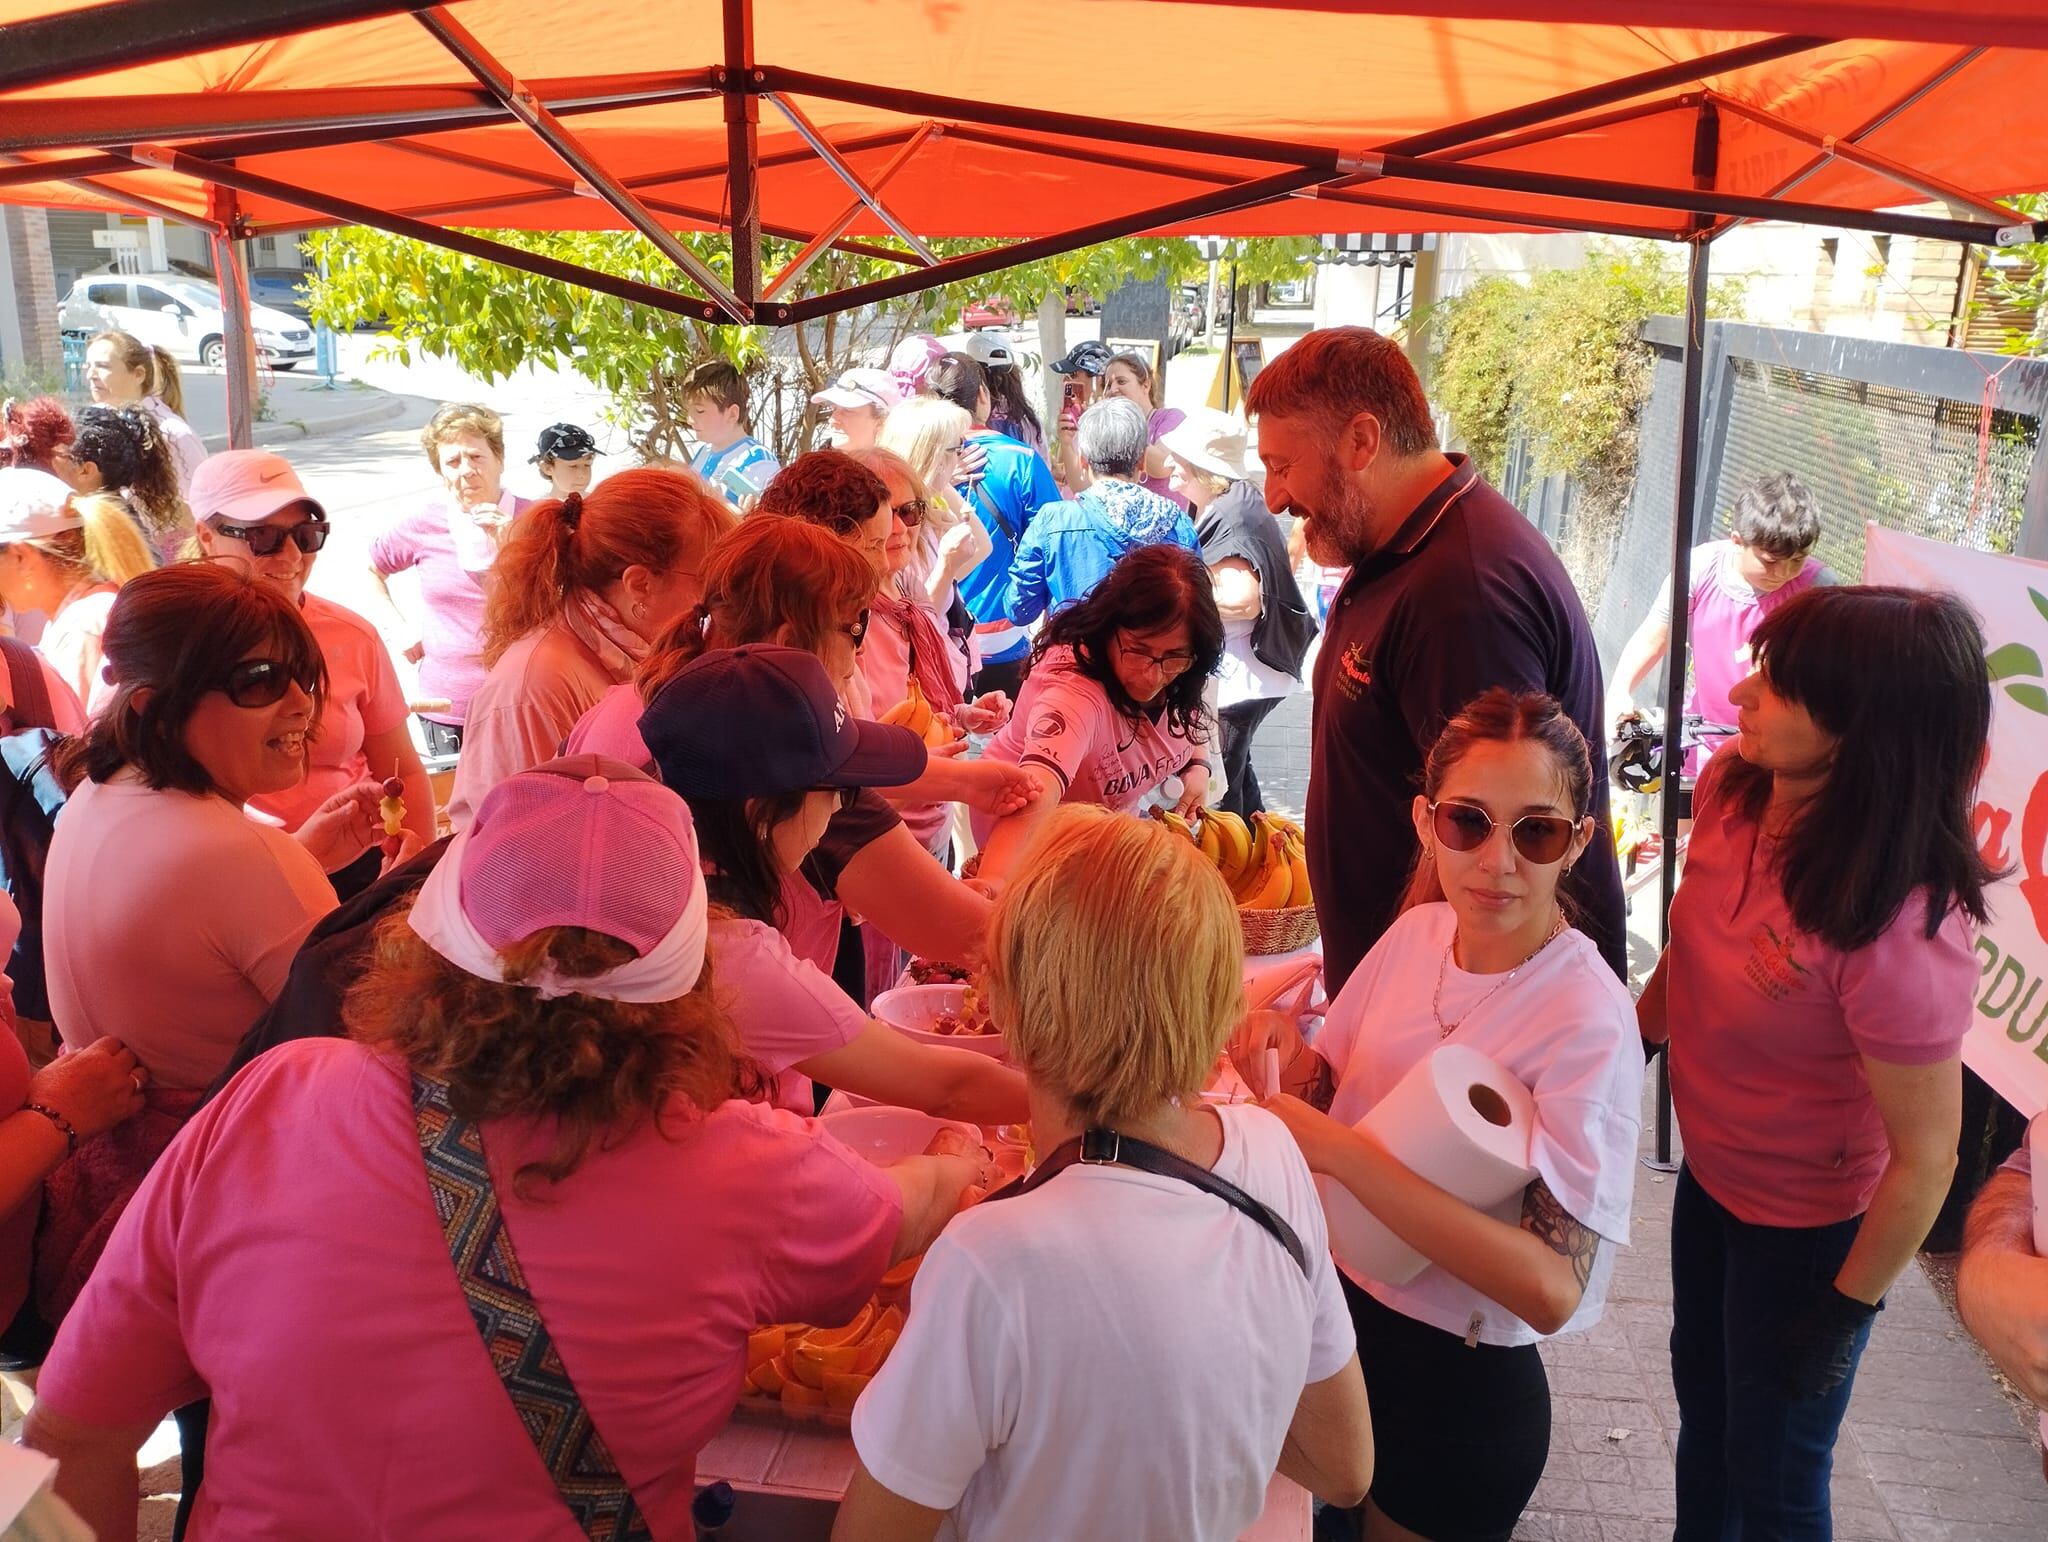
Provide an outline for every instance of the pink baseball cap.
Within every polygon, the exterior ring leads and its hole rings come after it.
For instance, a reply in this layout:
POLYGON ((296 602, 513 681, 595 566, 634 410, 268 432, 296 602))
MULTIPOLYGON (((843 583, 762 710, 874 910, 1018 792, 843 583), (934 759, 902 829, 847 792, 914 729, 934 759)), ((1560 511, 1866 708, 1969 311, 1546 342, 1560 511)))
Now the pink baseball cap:
POLYGON ((646 956, 675 931, 703 885, 693 824, 687 807, 677 793, 623 761, 587 753, 555 759, 502 780, 486 795, 464 837, 460 860, 460 907, 466 918, 492 950, 501 951, 546 928, 572 925, 621 939, 646 956))
POLYGON ((326 519, 325 507, 307 494, 295 470, 279 455, 259 448, 221 451, 206 458, 192 475, 186 497, 196 519, 203 521, 222 519, 241 524, 255 524, 289 508, 301 505, 309 507, 317 518, 326 519))
POLYGON ((947 356, 947 349, 931 334, 913 334, 897 344, 890 357, 888 372, 904 400, 916 395, 922 390, 925 375, 931 366, 947 356))

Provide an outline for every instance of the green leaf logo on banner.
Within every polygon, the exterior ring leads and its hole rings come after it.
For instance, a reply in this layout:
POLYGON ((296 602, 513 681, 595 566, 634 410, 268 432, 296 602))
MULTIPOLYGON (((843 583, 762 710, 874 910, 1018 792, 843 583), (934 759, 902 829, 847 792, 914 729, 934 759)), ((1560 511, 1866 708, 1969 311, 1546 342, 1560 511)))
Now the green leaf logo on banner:
POLYGON ((2048 597, 2030 587, 2028 592, 2034 605, 2044 618, 2048 620, 2048 597))
POLYGON ((2004 686, 2008 695, 2018 704, 2037 713, 2048 715, 2048 691, 2038 684, 2024 683, 2015 683, 2004 686))
POLYGON ((1987 666, 1992 680, 2003 680, 2015 675, 2038 676, 2042 675, 2042 663, 2036 651, 2020 643, 2014 642, 2000 647, 1986 657, 1987 666))

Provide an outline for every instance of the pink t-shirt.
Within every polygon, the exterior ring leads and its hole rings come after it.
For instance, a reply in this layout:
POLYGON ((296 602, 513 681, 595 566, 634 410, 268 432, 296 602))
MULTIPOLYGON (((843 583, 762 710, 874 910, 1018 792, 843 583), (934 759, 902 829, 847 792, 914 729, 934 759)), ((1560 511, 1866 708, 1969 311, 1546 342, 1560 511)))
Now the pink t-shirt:
POLYGON ((365 739, 403 726, 407 713, 406 698, 381 637, 365 618, 333 602, 307 593, 301 611, 321 647, 329 684, 318 736, 308 744, 308 775, 295 789, 251 798, 250 806, 282 822, 286 830, 297 830, 326 798, 373 774, 380 780, 395 773, 392 765, 369 766, 363 747, 365 739))
POLYGON ((306 933, 336 904, 334 890, 312 856, 292 836, 249 817, 223 798, 149 789, 130 771, 107 783, 83 782, 55 822, 44 882, 45 956, 52 1015, 65 1043, 76 1049, 111 1034, 136 1054, 160 1088, 204 1089, 220 1074, 241 1037, 277 996, 306 933))
MULTIPOLYGON (((10 1321, 25 1299, 31 1278, 32 1247, 39 1206, 37 1196, 33 1195, 0 1221, 0 1325, 10 1321)), ((16 1032, 10 979, 0 972, 0 1121, 19 1111, 28 1100, 32 1077, 28 1060, 16 1032)), ((22 930, 18 911, 5 890, 0 890, 0 964, 10 956, 22 930)))
MULTIPOLYGON (((320 1038, 288 1042, 259 1057, 179 1133, 130 1206, 50 1353, 37 1394, 66 1416, 104 1427, 144 1427, 175 1406, 212 1394, 207 1477, 197 1501, 193 1535, 325 1539, 463 1537, 575 1542, 580 1536, 496 1376, 454 1276, 424 1172, 403 1065, 350 1041, 320 1038)), ((802 1120, 755 1104, 729 1103, 707 1116, 596 1143, 574 1174, 523 1199, 511 1179, 518 1165, 546 1151, 549 1132, 495 1120, 484 1127, 486 1160, 524 1272, 566 1369, 656 1537, 690 1537, 696 1453, 731 1414, 745 1371, 745 1335, 761 1322, 844 1322, 876 1288, 901 1222, 893 1181, 802 1120)))
POLYGON ((714 919, 708 936, 708 954, 718 998, 732 1020, 745 1054, 774 1078, 773 1098, 777 1106, 808 1116, 815 1112, 812 1081, 793 1066, 844 1047, 864 1032, 868 1017, 819 967, 796 955, 780 931, 750 919, 714 919))
POLYGON ((564 754, 600 754, 652 772, 653 758, 637 725, 646 707, 636 684, 629 682, 610 686, 594 705, 579 718, 564 740, 564 754))
POLYGON ((97 712, 114 691, 102 676, 102 638, 119 587, 108 583, 65 601, 49 621, 37 646, 47 662, 89 712, 97 712))
MULTIPOLYGON (((1079 671, 1070 648, 1052 648, 1024 682, 1014 714, 984 750, 985 757, 1021 765, 1041 765, 1053 772, 1063 787, 1062 802, 1099 804, 1118 811, 1136 810, 1146 794, 1201 753, 1202 742, 1173 733, 1164 714, 1157 722, 1142 713, 1135 721, 1116 711, 1103 687, 1079 671)), ((977 813, 974 826, 979 839, 992 821, 977 813)))
MULTIPOLYGON (((1729 695, 1752 671, 1750 639, 1763 618, 1820 581, 1825 569, 1818 559, 1810 558, 1796 576, 1770 594, 1760 594, 1739 576, 1737 547, 1724 539, 1694 548, 1689 623, 1691 674, 1684 711, 1702 716, 1707 722, 1734 725, 1736 712, 1729 695)), ((1706 757, 1727 740, 1715 735, 1688 752, 1687 770, 1696 776, 1706 757)), ((1671 608, 1668 578, 1653 609, 1668 620, 1671 608)))
MULTIPOLYGON (((423 714, 441 722, 462 723, 470 700, 486 675, 480 656, 484 607, 483 572, 468 570, 459 559, 447 504, 438 500, 402 518, 371 541, 370 566, 384 578, 417 566, 425 614, 422 630, 424 653, 418 674, 423 695, 448 699, 452 706, 445 712, 423 714)), ((515 517, 533 502, 506 489, 499 502, 508 519, 515 517)))
MULTIPOLYGON (((876 608, 858 654, 861 677, 867 689, 868 716, 877 720, 907 698, 912 664, 909 632, 876 608)), ((952 804, 940 802, 898 807, 902 818, 920 844, 942 853, 948 843, 952 804)), ((964 661, 949 646, 945 651, 945 663, 955 682, 956 694, 965 694, 964 661)), ((944 622, 934 617, 940 636, 944 636, 944 622)))
POLYGON ((1828 1225, 1863 1213, 1889 1159, 1885 1133, 1862 1066, 1863 1058, 1905 1065, 1929 1065, 1957 1055, 1970 1024, 1978 966, 1963 915, 1952 911, 1932 940, 1925 937, 1925 895, 1911 895, 1892 926, 1872 944, 1845 954, 1798 932, 1770 867, 1771 846, 1721 791, 1720 756, 1698 786, 1689 855, 1672 911, 1667 980, 1672 1088, 1689 1166, 1710 1194, 1745 1223, 1791 1227, 1828 1225))
POLYGON ((507 648, 470 701, 448 812, 453 829, 464 829, 489 791, 507 777, 556 757, 576 724, 619 682, 588 646, 559 624, 528 635, 507 648))

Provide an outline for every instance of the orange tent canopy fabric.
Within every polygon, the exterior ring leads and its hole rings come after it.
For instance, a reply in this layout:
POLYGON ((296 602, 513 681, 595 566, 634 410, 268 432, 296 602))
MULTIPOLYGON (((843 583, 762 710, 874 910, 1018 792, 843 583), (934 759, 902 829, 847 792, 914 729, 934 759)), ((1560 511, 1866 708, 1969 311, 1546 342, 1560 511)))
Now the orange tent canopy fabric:
MULTIPOLYGON (((1459 125, 1655 71, 1667 74, 1653 89, 1601 103, 1575 132, 1523 131, 1460 162, 1676 189, 1695 187, 1695 127, 1708 92, 1733 105, 1719 112, 1714 190, 1872 209, 1926 203, 1927 195, 1811 142, 1833 136, 1983 198, 2048 187, 2048 10, 2036 0, 1785 4, 1572 1, 1531 5, 1454 0, 1420 16, 1386 4, 1300 0, 1037 0, 1019 7, 956 0, 753 0, 753 60, 863 177, 876 177, 920 124, 937 125, 893 175, 882 198, 920 236, 1045 237, 1286 169, 1284 160, 1114 141, 1116 122, 1273 141, 1357 156, 1432 135, 1435 158, 1460 159, 1459 125), (1689 63, 1795 30, 1840 40, 1693 75, 1689 63), (1098 119, 1108 140, 980 121, 993 105, 1098 119), (897 102, 897 91, 955 99, 955 105, 897 102)), ((79 183, 68 165, 111 146, 173 143, 202 156, 217 135, 489 102, 473 76, 410 14, 393 14, 0 92, 0 200, 114 209, 125 195, 204 220, 205 184, 183 172, 130 163, 79 183)), ((504 120, 236 156, 240 169, 442 226, 590 229, 622 225, 524 125, 504 120)), ((720 0, 462 0, 449 11, 507 70, 552 104, 706 86, 724 54, 720 0)), ((1254 234, 1601 226, 1680 236, 1692 216, 1635 202, 1382 177, 1159 226, 1184 232, 1254 234)), ((729 215, 724 98, 710 87, 696 98, 564 115, 573 134, 671 228, 715 228, 729 215)), ((759 100, 758 212, 771 231, 812 233, 843 214, 850 192, 769 100, 759 100)), ((259 228, 319 223, 288 198, 241 195, 240 211, 259 228)), ((0 0, 0 26, 85 8, 42 0, 0 0)), ((863 209, 848 237, 886 240, 886 225, 863 209)), ((124 8, 101 4, 115 40, 124 8)))

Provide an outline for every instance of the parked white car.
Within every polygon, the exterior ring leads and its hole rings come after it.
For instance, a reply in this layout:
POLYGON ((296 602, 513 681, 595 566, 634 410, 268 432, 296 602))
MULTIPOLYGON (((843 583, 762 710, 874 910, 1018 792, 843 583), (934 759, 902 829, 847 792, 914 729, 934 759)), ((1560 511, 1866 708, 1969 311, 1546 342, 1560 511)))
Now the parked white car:
MULTIPOLYGON (((110 330, 126 331, 147 345, 162 346, 175 357, 218 368, 226 357, 220 292, 213 282, 177 274, 90 274, 79 277, 60 307, 60 329, 89 334, 110 330)), ((305 320, 265 305, 251 304, 250 317, 255 346, 263 363, 286 370, 314 354, 313 331, 305 320)))

